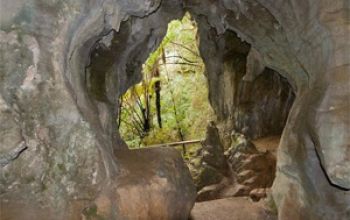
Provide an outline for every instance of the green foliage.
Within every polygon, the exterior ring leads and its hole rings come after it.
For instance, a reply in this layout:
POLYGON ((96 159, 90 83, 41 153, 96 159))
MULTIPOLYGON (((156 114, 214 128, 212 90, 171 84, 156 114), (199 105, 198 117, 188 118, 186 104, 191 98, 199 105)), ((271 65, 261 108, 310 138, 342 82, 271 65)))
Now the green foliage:
MULTIPOLYGON (((197 30, 196 24, 187 13, 182 20, 177 20, 173 21, 169 24, 167 34, 158 48, 149 57, 144 65, 143 71, 144 79, 140 84, 136 85, 132 88, 122 97, 121 122, 119 129, 122 137, 126 141, 130 148, 135 148, 150 145, 176 141, 180 141, 180 129, 185 140, 196 139, 200 139, 204 137, 207 121, 213 117, 213 113, 208 102, 207 82, 204 73, 204 65, 199 53, 196 36, 197 30), (143 117, 139 107, 141 105, 145 107, 149 103, 150 121, 151 129, 145 133, 141 134, 136 124, 141 124, 138 122, 131 122, 143 117), (159 81, 161 85, 161 114, 163 125, 161 129, 157 125, 156 108, 154 103, 155 99, 154 84, 159 81), (159 73, 159 78, 154 72, 159 73)), ((192 148, 199 147, 198 145, 192 148)))

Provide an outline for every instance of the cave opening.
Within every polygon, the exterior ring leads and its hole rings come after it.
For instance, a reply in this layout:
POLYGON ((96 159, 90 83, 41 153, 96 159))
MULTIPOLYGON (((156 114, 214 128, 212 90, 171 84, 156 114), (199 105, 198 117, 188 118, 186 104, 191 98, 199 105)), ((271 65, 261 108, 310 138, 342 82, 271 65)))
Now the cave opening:
MULTIPOLYGON (((246 203, 251 199, 263 201, 271 184, 273 202, 268 206, 278 212, 278 219, 350 219, 350 117, 349 0, 326 1, 302 0, 277 1, 239 0, 105 0, 19 1, 3 0, 1 4, 0 35, 0 56, 3 61, 0 67, 0 219, 187 219, 194 205, 193 214, 202 204, 201 218, 194 215, 195 219, 267 219, 246 203), (169 21, 183 18, 186 11, 190 12, 197 25, 197 39, 205 75, 193 80, 206 84, 208 100, 215 119, 197 126, 203 133, 201 144, 194 154, 187 152, 188 158, 182 158, 182 148, 164 147, 144 147, 137 140, 136 150, 130 150, 118 131, 121 96, 130 88, 145 79, 142 66, 150 55, 163 41, 169 21), (226 203, 228 198, 241 204, 226 203)), ((165 116, 158 120, 154 110, 153 127, 165 127, 165 116)), ((146 131, 152 128, 149 121, 141 125, 146 131)), ((182 73, 181 77, 189 81, 189 73, 182 73)), ((179 96, 188 91, 185 83, 179 96)), ((167 91, 164 81, 160 86, 161 91, 167 91)), ((150 134, 143 139, 154 139, 150 134)), ((154 93, 152 104, 158 98, 154 93)))
MULTIPOLYGON (((193 211, 194 215, 205 206, 206 213, 211 206, 210 202, 228 198, 250 198, 254 201, 271 201, 268 197, 275 178, 277 158, 277 149, 295 96, 294 91, 288 80, 276 71, 262 65, 261 58, 256 50, 238 36, 235 32, 228 30, 220 34, 200 16, 195 16, 185 13, 180 20, 178 15, 168 21, 162 21, 162 35, 157 32, 159 20, 152 17, 130 19, 122 23, 118 32, 114 31, 105 34, 95 45, 91 53, 91 61, 86 68, 86 81, 89 94, 98 104, 99 111, 103 113, 105 109, 105 104, 118 97, 114 105, 112 122, 106 119, 104 127, 111 127, 117 129, 112 131, 119 141, 117 145, 133 151, 115 152, 119 164, 130 169, 128 179, 144 179, 154 178, 144 175, 158 169, 153 163, 166 164, 164 172, 173 175, 187 176, 185 179, 195 186, 195 198, 197 202, 193 211), (176 151, 181 157, 176 163, 182 163, 176 169, 168 167, 167 157, 176 158, 168 149, 176 151)), ((166 185, 166 191, 174 187, 166 185)))
MULTIPOLYGON (((218 207, 211 204, 229 198, 238 199, 228 202, 232 208, 237 203, 256 207, 255 203, 246 203, 240 199, 250 198, 251 201, 271 204, 270 190, 275 179, 278 146, 295 96, 294 91, 288 80, 276 71, 262 65, 259 53, 233 31, 228 30, 220 34, 200 16, 192 16, 186 12, 180 21, 177 16, 162 22, 162 34, 156 32, 160 21, 151 17, 130 19, 122 23, 118 32, 114 31, 107 33, 96 43, 91 55, 91 61, 86 68, 86 81, 89 94, 98 104, 98 111, 105 112, 105 103, 112 102, 114 107, 112 122, 102 116, 105 121, 105 128, 113 127, 112 134, 117 136, 117 146, 123 146, 131 151, 119 151, 115 152, 119 165, 128 169, 128 176, 123 177, 134 188, 134 181, 141 182, 154 178, 151 174, 156 170, 162 169, 161 173, 172 176, 180 176, 194 186, 196 195, 187 194, 186 205, 192 200, 197 201, 193 211, 194 219, 203 213, 218 212, 207 207, 218 207), (177 165, 171 168, 169 159, 175 160, 177 165), (179 154, 180 160, 175 156, 174 151, 179 154), (118 100, 114 102, 116 95, 118 100)), ((163 190, 171 190, 175 193, 187 189, 177 183, 150 190, 149 194, 163 190)), ((269 209, 274 209, 272 204, 269 209)))
MULTIPOLYGON (((283 130, 287 121, 288 115, 295 98, 294 91, 288 80, 276 71, 266 67, 257 67, 257 60, 249 60, 254 50, 249 44, 243 41, 232 30, 218 36, 215 30, 203 27, 203 23, 198 24, 187 12, 181 20, 175 20, 169 23, 168 30, 159 47, 150 54, 142 66, 142 77, 141 82, 132 86, 121 95, 119 101, 117 123, 120 135, 131 150, 177 146, 176 149, 181 152, 184 160, 189 169, 197 190, 197 202, 203 202, 231 197, 250 198, 255 202, 267 198, 275 178, 277 155, 277 150, 283 130), (261 71, 253 75, 247 74, 251 69, 261 71)), ((195 210, 200 210, 202 205, 198 203, 195 210)))
POLYGON ((214 115, 208 100, 207 82, 204 73, 205 69, 204 64, 199 51, 198 44, 197 23, 187 12, 181 20, 174 20, 169 23, 167 32, 157 49, 150 54, 142 66, 142 78, 141 82, 130 87, 119 99, 119 107, 117 123, 120 134, 130 149, 166 146, 170 145, 180 149, 185 159, 191 153, 200 147, 200 141, 204 138, 207 121, 213 119, 214 115))

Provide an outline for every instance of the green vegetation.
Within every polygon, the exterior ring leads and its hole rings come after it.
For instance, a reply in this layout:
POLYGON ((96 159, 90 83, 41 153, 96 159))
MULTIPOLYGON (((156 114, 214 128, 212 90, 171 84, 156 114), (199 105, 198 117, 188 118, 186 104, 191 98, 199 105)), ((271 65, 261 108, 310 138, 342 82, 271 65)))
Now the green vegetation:
POLYGON ((207 121, 211 119, 213 115, 208 99, 206 79, 203 73, 205 69, 203 62, 199 54, 196 36, 197 30, 196 24, 187 13, 182 20, 177 20, 173 21, 169 24, 167 34, 160 45, 158 49, 151 54, 143 66, 143 81, 131 88, 121 97, 120 116, 118 120, 120 133, 123 138, 131 148, 138 148, 154 144, 158 144, 184 140, 199 139, 204 138, 207 121))

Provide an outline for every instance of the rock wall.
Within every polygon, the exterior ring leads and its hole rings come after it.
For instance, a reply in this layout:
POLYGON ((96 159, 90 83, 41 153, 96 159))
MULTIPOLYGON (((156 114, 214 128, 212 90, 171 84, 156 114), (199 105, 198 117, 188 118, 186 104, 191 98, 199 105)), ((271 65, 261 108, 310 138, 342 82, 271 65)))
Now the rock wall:
MULTIPOLYGON (((273 186, 273 195, 279 211, 279 219, 348 219, 350 203, 349 185, 350 159, 349 148, 350 132, 350 118, 349 63, 350 59, 348 55, 350 31, 348 22, 349 16, 349 2, 344 0, 335 1, 323 0, 319 1, 307 0, 272 1, 268 0, 226 1, 207 1, 185 1, 185 6, 194 14, 215 29, 218 38, 227 31, 234 31, 242 39, 250 44, 254 50, 252 57, 256 57, 262 62, 253 69, 260 70, 260 66, 266 66, 276 71, 286 77, 296 94, 295 101, 289 115, 283 134, 278 154, 278 161, 276 179, 273 186)), ((217 55, 214 50, 209 53, 217 55)))
MULTIPOLYGON (((279 211, 279 219, 348 219, 350 202, 350 153, 349 149, 350 137, 349 45, 350 32, 349 23, 349 4, 347 0, 245 0, 183 0, 131 0, 50 0, 2 0, 0 4, 0 52, 2 61, 0 65, 0 179, 1 207, 11 210, 13 215, 33 219, 42 219, 46 216, 62 219, 80 218, 83 209, 85 214, 97 217, 96 206, 101 210, 110 210, 103 216, 118 217, 118 205, 127 203, 115 203, 118 178, 133 169, 121 161, 125 158, 117 158, 119 152, 126 147, 116 131, 115 121, 118 96, 141 77, 139 71, 148 54, 159 44, 166 31, 166 24, 172 19, 181 17, 184 12, 183 7, 191 12, 199 22, 201 32, 214 32, 209 35, 202 35, 201 41, 215 49, 202 52, 207 68, 211 66, 210 62, 221 61, 225 52, 216 48, 225 48, 225 38, 231 30, 251 45, 246 63, 248 64, 246 80, 258 79, 264 66, 276 71, 287 79, 295 92, 295 100, 284 130, 278 156, 277 174, 272 191, 279 211), (94 205, 90 204, 96 198, 102 198, 94 205)), ((229 64, 234 60, 223 64, 223 68, 213 72, 208 68, 209 79, 216 87, 211 86, 211 101, 219 116, 233 118, 231 104, 215 103, 217 97, 237 97, 231 93, 232 83, 229 64)), ((189 210, 193 203, 192 188, 184 188, 189 198, 179 209, 189 210)), ((185 173, 172 180, 167 174, 164 178, 176 185, 187 181, 185 173)), ((149 173, 149 179, 165 176, 151 168, 148 169, 155 171, 149 173)), ((175 172, 170 162, 160 161, 169 167, 168 172, 175 172)), ((277 95, 277 100, 287 100, 288 95, 277 95)), ((153 154, 164 157, 163 153, 154 151, 153 154)), ((168 213, 160 218, 177 216, 168 213)), ((248 48, 244 47, 241 53, 248 53, 248 48)), ((154 210, 156 206, 150 206, 146 210, 154 210)), ((255 133, 261 135, 259 128, 255 133)), ((172 156, 174 162, 178 156, 172 156)), ((165 210, 168 203, 163 203, 165 210)))
POLYGON ((252 142, 247 139, 244 135, 237 133, 231 135, 232 142, 230 147, 226 151, 220 139, 220 133, 214 122, 210 122, 207 127, 206 138, 202 143, 202 148, 198 149, 189 162, 189 166, 198 192, 197 201, 203 201, 210 200, 233 197, 251 196, 255 200, 266 197, 266 193, 272 185, 275 178, 276 166, 276 158, 273 153, 267 150, 263 151, 259 151, 252 142))
POLYGON ((94 219, 102 217, 108 219, 134 219, 136 212, 140 211, 139 219, 186 219, 195 200, 195 189, 186 167, 182 165, 181 155, 171 150, 151 150, 145 153, 150 158, 165 158, 152 162, 135 159, 141 156, 135 152, 123 153, 126 146, 118 134, 116 124, 118 97, 141 78, 140 69, 148 54, 158 46, 166 32, 168 23, 173 19, 182 17, 184 12, 180 1, 154 1, 94 0, 82 1, 78 0, 50 1, 35 0, 25 1, 20 0, 12 1, 5 0, 0 3, 1 16, 0 47, 1 60, 0 69, 0 188, 1 218, 10 219, 94 219), (130 163, 122 163, 127 159, 134 161, 135 165, 149 171, 141 178, 139 183, 132 183, 139 190, 124 194, 121 182, 134 178, 131 173, 134 169, 130 163), (146 201, 152 205, 140 207, 136 211, 134 202, 140 204, 146 201), (175 210, 171 208, 177 201, 181 201, 175 210), (131 195, 134 201, 128 201, 131 195))
POLYGON ((287 80, 275 71, 265 67, 254 49, 247 43, 243 41, 232 31, 228 31, 218 36, 215 29, 210 26, 205 19, 198 17, 200 37, 200 48, 206 67, 206 74, 208 79, 209 93, 209 100, 216 114, 222 137, 226 149, 230 147, 230 136, 233 131, 242 133, 248 137, 253 139, 265 136, 272 135, 281 134, 286 123, 287 117, 294 100, 294 92, 287 80))

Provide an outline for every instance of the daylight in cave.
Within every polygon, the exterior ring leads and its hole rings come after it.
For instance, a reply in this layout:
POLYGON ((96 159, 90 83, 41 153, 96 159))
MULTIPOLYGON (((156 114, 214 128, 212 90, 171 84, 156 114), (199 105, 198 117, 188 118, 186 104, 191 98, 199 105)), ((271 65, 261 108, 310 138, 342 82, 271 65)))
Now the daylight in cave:
POLYGON ((0 0, 0 158, 0 220, 262 220, 350 220, 350 5, 348 0, 286 0, 282 1, 246 0, 58 0, 0 0))
MULTIPOLYGON (((127 92, 121 96, 119 102, 118 127, 122 138, 128 145, 131 149, 163 145, 171 143, 175 146, 179 146, 185 141, 197 146, 189 146, 196 149, 200 146, 199 141, 204 139, 207 121, 214 118, 214 115, 208 100, 207 82, 204 73, 205 67, 198 48, 197 35, 197 25, 188 12, 181 20, 174 20, 169 23, 167 32, 158 48, 153 52, 149 56, 142 67, 142 78, 141 82, 129 88, 127 92)), ((183 149, 186 153, 187 146, 183 149)))

